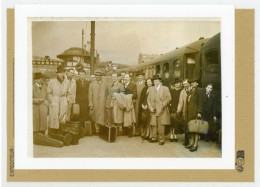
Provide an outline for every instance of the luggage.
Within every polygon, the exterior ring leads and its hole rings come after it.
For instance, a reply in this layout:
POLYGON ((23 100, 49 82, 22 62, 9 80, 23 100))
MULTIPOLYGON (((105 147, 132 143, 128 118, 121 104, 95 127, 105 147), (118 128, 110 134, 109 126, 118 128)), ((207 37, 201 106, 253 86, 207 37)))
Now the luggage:
POLYGON ((44 135, 40 133, 35 133, 33 136, 33 143, 37 145, 51 146, 54 147, 63 147, 63 145, 64 145, 62 141, 57 140, 44 135))
POLYGON ((74 145, 78 144, 78 140, 80 139, 80 126, 81 128, 80 122, 75 122, 72 121, 68 122, 66 124, 60 125, 60 130, 63 135, 68 133, 72 136, 72 140, 71 144, 74 145))
POLYGON ((100 132, 99 134, 100 138, 101 138, 108 142, 115 142, 116 138, 116 132, 117 130, 115 126, 101 125, 100 128, 100 132))
POLYGON ((206 134, 208 133, 209 125, 207 121, 203 121, 202 119, 197 119, 189 121, 188 126, 188 131, 193 133, 197 133, 206 134))
POLYGON ((82 125, 81 124, 79 131, 79 137, 82 138, 86 135, 86 130, 84 126, 82 125))
POLYGON ((84 124, 84 126, 86 130, 86 136, 93 136, 95 132, 94 124, 89 121, 86 121, 84 124))
POLYGON ((60 134, 49 133, 48 137, 49 135, 49 137, 54 139, 57 140, 61 141, 65 144, 64 145, 68 146, 71 145, 72 141, 72 135, 68 133, 60 134))
POLYGON ((80 105, 76 103, 73 103, 71 109, 70 120, 73 121, 80 121, 80 105))

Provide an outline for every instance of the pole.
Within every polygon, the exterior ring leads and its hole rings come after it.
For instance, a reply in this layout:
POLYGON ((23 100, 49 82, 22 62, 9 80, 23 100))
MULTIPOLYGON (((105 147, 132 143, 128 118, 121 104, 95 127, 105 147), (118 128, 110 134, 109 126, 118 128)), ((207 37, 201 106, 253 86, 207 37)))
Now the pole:
POLYGON ((94 74, 94 60, 95 44, 95 21, 91 21, 91 35, 90 33, 91 37, 91 50, 90 48, 91 52, 91 59, 90 70, 90 74, 94 74))
POLYGON ((84 64, 84 29, 82 29, 82 53, 81 64, 84 64))

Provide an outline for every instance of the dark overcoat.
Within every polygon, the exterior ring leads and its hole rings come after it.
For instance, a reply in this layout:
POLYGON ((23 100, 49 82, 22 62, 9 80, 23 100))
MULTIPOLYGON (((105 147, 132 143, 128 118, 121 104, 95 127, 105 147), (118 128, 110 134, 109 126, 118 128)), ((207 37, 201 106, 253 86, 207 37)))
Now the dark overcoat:
POLYGON ((209 96, 206 94, 206 89, 203 89, 202 93, 201 91, 201 104, 200 111, 202 114, 202 118, 207 121, 212 121, 214 116, 216 116, 217 115, 216 100, 215 96, 213 92, 210 93, 209 96))
POLYGON ((89 90, 89 86, 90 82, 86 80, 78 80, 76 83, 76 104, 77 102, 80 106, 80 118, 82 121, 86 121, 89 120, 89 104, 88 100, 89 90))
POLYGON ((195 87, 197 88, 192 89, 189 93, 187 97, 187 122, 189 122, 189 121, 197 118, 199 112, 200 114, 202 109, 201 104, 201 88, 195 87))

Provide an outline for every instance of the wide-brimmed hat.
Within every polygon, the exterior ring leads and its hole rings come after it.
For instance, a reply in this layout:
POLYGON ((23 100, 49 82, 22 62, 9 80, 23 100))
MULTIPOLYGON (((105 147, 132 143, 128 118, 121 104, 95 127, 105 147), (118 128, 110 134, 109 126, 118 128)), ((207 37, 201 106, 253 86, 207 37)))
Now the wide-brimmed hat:
POLYGON ((161 82, 162 78, 157 74, 153 76, 153 81, 156 80, 160 80, 161 82))
POLYGON ((40 73, 35 73, 34 75, 34 79, 39 79, 43 78, 42 73, 38 72, 40 73))
POLYGON ((65 71, 63 66, 61 65, 57 67, 57 69, 56 73, 64 73, 64 71, 65 71))
POLYGON ((94 75, 99 76, 103 76, 103 72, 100 70, 96 70, 94 74, 94 75))

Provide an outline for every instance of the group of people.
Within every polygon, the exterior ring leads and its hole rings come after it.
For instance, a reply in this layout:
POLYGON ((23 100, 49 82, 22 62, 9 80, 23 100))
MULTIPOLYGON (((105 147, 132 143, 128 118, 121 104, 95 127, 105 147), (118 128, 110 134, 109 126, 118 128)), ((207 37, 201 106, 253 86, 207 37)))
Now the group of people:
POLYGON ((57 69, 57 76, 44 84, 41 73, 36 73, 34 77, 33 89, 34 117, 34 132, 45 132, 48 127, 48 131, 57 132, 60 124, 70 121, 70 111, 73 103, 79 104, 80 108, 80 118, 81 122, 90 121, 95 124, 95 135, 99 134, 100 125, 108 125, 117 127, 117 135, 121 129, 123 134, 129 137, 136 136, 141 136, 142 140, 147 140, 152 143, 157 142, 162 146, 165 142, 165 128, 170 126, 170 142, 178 142, 177 134, 185 133, 185 139, 184 146, 192 152, 197 150, 199 134, 188 132, 187 123, 191 120, 197 118, 201 118, 208 121, 216 121, 216 100, 212 91, 214 85, 208 84, 205 89, 199 88, 197 80, 183 80, 177 79, 168 87, 163 85, 162 79, 157 74, 151 79, 145 79, 144 75, 141 71, 137 76, 138 82, 133 82, 129 74, 123 73, 119 75, 113 73, 109 79, 103 77, 102 71, 98 70, 91 76, 91 80, 86 80, 85 70, 78 70, 79 78, 77 81, 71 76, 75 73, 70 70, 66 72, 60 65, 57 69))

